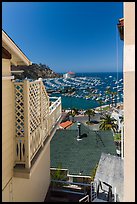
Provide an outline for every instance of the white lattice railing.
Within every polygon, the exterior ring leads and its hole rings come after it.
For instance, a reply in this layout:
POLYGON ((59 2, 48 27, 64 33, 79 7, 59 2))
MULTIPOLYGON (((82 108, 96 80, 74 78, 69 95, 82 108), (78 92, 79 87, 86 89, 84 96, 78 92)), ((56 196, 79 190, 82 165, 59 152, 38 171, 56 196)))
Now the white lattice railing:
POLYGON ((25 80, 22 82, 14 82, 15 92, 15 164, 25 164, 25 168, 30 168, 32 160, 40 148, 43 144, 45 140, 48 136, 56 124, 56 123, 61 116, 61 98, 51 98, 55 100, 50 107, 50 102, 49 98, 45 89, 45 87, 41 79, 31 82, 27 81, 29 80, 25 80))
POLYGON ((60 112, 61 114, 61 97, 50 97, 51 100, 55 99, 54 100, 56 101, 52 102, 52 103, 49 109, 50 113, 49 116, 50 114, 49 126, 50 132, 52 130, 59 119, 60 119, 61 115, 60 112))

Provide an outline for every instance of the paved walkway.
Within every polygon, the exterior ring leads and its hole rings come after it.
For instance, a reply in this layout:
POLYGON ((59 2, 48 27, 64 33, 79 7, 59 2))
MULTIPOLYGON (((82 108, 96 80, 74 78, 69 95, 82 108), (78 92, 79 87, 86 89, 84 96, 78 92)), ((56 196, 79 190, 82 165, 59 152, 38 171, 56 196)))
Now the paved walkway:
MULTIPOLYGON (((74 121, 85 122, 89 121, 88 120, 88 116, 86 115, 77 115, 74 117, 74 121)), ((100 114, 98 113, 96 113, 95 116, 91 116, 91 122, 92 120, 95 121, 99 121, 100 119, 100 114)), ((70 117, 70 121, 72 119, 71 115, 70 117)))

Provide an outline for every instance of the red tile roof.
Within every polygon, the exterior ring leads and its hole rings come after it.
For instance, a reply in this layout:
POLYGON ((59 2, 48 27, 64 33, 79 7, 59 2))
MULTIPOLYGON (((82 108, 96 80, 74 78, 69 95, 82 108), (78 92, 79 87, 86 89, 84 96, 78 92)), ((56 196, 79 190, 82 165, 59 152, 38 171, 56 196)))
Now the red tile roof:
POLYGON ((60 123, 60 127, 64 129, 65 129, 72 125, 72 122, 70 121, 65 121, 67 122, 60 123))
POLYGON ((68 72, 68 74, 76 74, 73 72, 68 72))

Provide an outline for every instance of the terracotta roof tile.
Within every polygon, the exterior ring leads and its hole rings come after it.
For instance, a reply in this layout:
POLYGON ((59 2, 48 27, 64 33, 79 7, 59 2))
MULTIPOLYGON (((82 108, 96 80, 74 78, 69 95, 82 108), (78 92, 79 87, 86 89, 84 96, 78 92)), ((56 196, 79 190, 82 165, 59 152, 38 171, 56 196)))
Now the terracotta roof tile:
POLYGON ((65 129, 71 125, 72 125, 72 122, 71 121, 67 121, 60 124, 61 129, 62 128, 65 129))

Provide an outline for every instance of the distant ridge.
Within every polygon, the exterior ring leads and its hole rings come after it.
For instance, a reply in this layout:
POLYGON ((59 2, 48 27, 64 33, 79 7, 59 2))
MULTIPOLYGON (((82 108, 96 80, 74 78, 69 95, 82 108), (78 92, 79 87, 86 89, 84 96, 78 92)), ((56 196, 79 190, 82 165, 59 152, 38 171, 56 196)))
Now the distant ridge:
POLYGON ((23 79, 27 78, 37 80, 35 79, 42 78, 58 78, 62 77, 62 75, 54 72, 50 67, 49 69, 49 66, 39 63, 41 64, 32 63, 32 65, 26 66, 22 65, 20 66, 16 66, 12 65, 11 70, 14 71, 22 71, 20 70, 24 71, 21 73, 17 73, 15 72, 14 74, 15 78, 22 79, 23 79))

